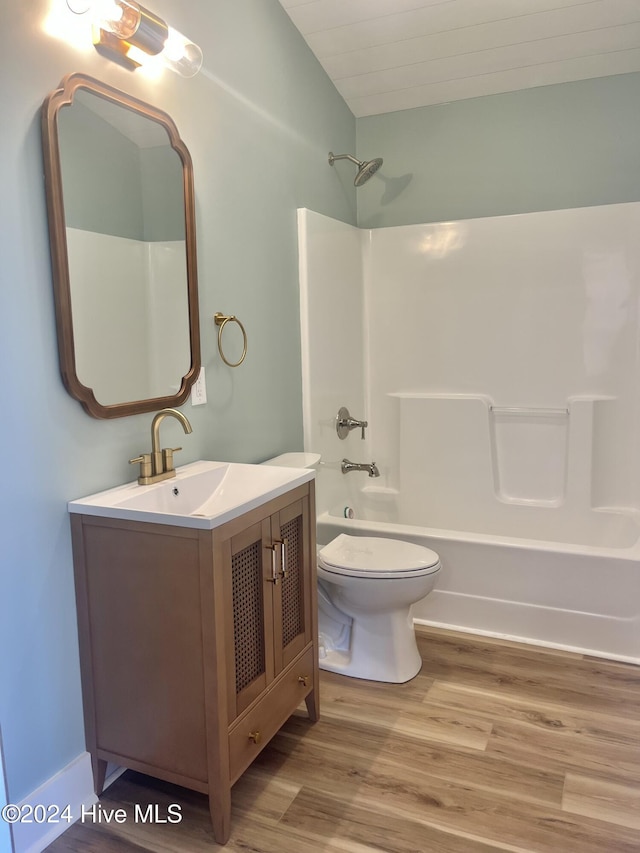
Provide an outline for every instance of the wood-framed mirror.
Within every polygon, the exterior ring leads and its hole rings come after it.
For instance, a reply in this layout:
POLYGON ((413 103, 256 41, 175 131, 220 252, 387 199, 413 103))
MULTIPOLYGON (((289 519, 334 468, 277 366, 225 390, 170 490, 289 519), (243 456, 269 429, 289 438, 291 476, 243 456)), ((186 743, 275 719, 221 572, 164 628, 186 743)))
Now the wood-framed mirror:
POLYGON ((191 157, 171 117, 156 108, 88 76, 76 73, 68 75, 44 101, 42 112, 43 149, 60 369, 65 388, 95 418, 113 418, 148 412, 185 403, 201 365, 196 254, 194 184, 191 157))

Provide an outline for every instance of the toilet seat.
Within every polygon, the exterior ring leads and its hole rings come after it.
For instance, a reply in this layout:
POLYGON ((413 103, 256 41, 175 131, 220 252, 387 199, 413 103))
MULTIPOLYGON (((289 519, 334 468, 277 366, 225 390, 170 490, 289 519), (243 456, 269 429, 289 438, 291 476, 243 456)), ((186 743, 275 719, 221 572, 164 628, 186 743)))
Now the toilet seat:
POLYGON ((438 555, 428 548, 405 541, 376 537, 361 537, 341 534, 330 543, 318 551, 318 561, 323 570, 329 573, 357 578, 377 579, 416 578, 435 573, 440 570, 441 566, 438 555))

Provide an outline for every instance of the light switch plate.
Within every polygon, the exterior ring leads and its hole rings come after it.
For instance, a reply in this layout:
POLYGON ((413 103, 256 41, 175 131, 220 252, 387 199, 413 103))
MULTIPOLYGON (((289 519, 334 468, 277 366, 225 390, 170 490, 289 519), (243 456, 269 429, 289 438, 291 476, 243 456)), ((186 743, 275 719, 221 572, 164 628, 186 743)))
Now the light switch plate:
POLYGON ((192 406, 202 405, 207 402, 205 371, 204 366, 202 366, 199 373, 198 378, 192 387, 191 392, 191 400, 192 406))

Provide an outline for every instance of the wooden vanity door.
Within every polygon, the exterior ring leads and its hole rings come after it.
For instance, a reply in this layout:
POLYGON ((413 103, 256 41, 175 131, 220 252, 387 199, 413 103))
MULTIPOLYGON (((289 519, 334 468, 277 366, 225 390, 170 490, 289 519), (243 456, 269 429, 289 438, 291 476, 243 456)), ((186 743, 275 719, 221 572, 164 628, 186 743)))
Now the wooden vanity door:
POLYGON ((258 510, 254 511, 254 523, 244 529, 238 529, 235 522, 228 538, 221 534, 221 550, 227 613, 225 636, 227 671, 227 704, 229 725, 265 691, 277 677, 312 641, 314 632, 313 608, 315 604, 315 576, 311 552, 312 535, 311 526, 310 499, 308 494, 287 504, 279 499, 280 510, 275 512, 268 504, 261 519, 258 510))
POLYGON ((232 609, 229 616, 233 629, 227 632, 227 653, 229 684, 228 699, 228 720, 232 721, 262 693, 274 678, 273 641, 273 595, 274 585, 267 580, 271 573, 271 529, 269 516, 227 540, 230 589, 228 600, 232 609))
POLYGON ((311 593, 310 584, 314 582, 311 560, 309 527, 310 518, 308 497, 294 502, 272 516, 271 521, 272 537, 274 544, 285 542, 284 549, 280 548, 280 554, 285 556, 285 566, 280 559, 281 582, 274 587, 274 611, 273 615, 275 674, 281 672, 312 640, 311 604, 314 597, 311 593))

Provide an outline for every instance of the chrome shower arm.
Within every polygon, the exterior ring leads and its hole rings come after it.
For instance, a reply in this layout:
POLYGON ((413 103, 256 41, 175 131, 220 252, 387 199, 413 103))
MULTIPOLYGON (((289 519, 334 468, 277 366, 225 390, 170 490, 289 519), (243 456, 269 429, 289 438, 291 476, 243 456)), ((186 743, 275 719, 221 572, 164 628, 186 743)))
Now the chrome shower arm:
POLYGON ((360 161, 356 158, 351 155, 347 154, 335 155, 330 151, 328 161, 330 165, 333 165, 334 161, 343 159, 347 159, 359 166, 363 165, 362 161, 360 161))

